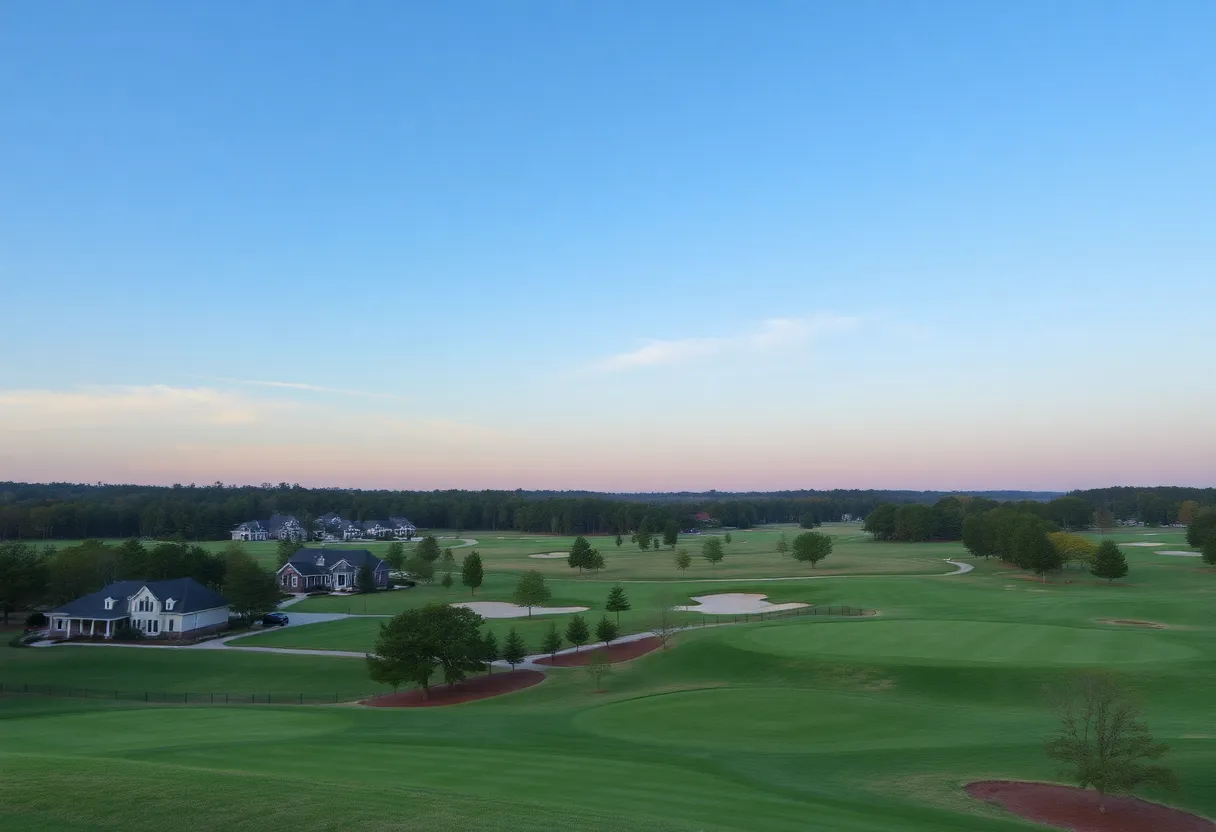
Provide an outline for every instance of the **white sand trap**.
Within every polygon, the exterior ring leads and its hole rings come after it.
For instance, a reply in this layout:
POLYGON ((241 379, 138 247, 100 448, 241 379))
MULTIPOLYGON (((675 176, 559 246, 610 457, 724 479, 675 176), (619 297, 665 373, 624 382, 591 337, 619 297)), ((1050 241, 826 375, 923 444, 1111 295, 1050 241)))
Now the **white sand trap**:
POLYGON ((542 553, 529 555, 530 558, 541 559, 563 559, 568 557, 568 552, 552 552, 550 553, 542 553))
POLYGON ((725 593, 705 596, 693 596, 693 600, 698 604, 694 606, 677 606, 673 608, 678 611, 693 611, 708 614, 747 614, 779 611, 807 607, 805 603, 796 603, 773 604, 765 600, 768 596, 760 594, 725 593))
POLYGON ((1169 550, 1167 551, 1159 551, 1155 553, 1159 555, 1181 557, 1201 557, 1201 553, 1197 552, 1177 550, 1169 550))
POLYGON ((1134 547, 1156 547, 1168 545, 1162 542, 1131 542, 1129 543, 1120 543, 1119 545, 1134 547))
MULTIPOLYGON (((519 606, 512 603, 491 601, 480 602, 458 602, 450 605, 470 609, 487 619, 506 619, 527 617, 529 613, 528 608, 519 606)), ((532 615, 577 613, 587 611, 588 607, 545 607, 537 606, 532 608, 532 615)))

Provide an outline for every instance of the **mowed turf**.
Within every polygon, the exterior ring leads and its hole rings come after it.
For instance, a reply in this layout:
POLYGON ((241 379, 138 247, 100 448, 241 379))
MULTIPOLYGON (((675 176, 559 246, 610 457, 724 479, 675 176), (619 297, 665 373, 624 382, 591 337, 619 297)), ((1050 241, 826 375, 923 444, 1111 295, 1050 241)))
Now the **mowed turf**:
MULTIPOLYGON (((858 605, 881 611, 870 619, 795 618, 682 632, 671 648, 614 668, 603 693, 595 693, 582 669, 551 670, 544 684, 496 699, 445 708, 391 711, 353 706, 157 707, 19 696, 0 699, 0 829, 83 830, 225 829, 294 832, 313 830, 565 829, 834 830, 849 832, 1033 829, 961 792, 964 783, 981 778, 1054 779, 1056 767, 1042 755, 1042 742, 1053 727, 1042 689, 1081 667, 1115 667, 1143 700, 1153 733, 1168 742, 1181 785, 1173 795, 1149 790, 1143 795, 1210 816, 1216 813, 1216 714, 1209 705, 1216 674, 1215 569, 1130 546, 1131 575, 1112 586, 1075 570, 1041 584, 999 564, 980 562, 972 574, 942 577, 911 574, 789 582, 716 584, 715 591, 767 591, 774 599, 858 605), (1167 626, 1153 631, 1105 623, 1108 619, 1147 619, 1167 626)), ((99 656, 76 669, 77 679, 159 673, 188 687, 219 676, 210 661, 232 660, 253 679, 363 672, 360 659, 219 654, 198 664, 156 651, 91 648, 7 651, 0 674, 24 667, 67 678, 70 657, 91 651, 99 656), (30 653, 63 654, 61 659, 25 658, 30 653), (92 664, 110 657, 114 670, 92 664)), ((555 589, 555 600, 581 596, 598 605, 611 582, 574 581, 555 589)), ((931 564, 941 553, 908 546, 891 556, 931 564)), ((487 587, 510 588, 512 572, 488 575, 487 587)), ((651 584, 624 585, 646 607, 651 584)), ((297 628, 296 634, 325 632, 326 624, 297 628)), ((678 590, 699 595, 705 586, 689 583, 678 590)))

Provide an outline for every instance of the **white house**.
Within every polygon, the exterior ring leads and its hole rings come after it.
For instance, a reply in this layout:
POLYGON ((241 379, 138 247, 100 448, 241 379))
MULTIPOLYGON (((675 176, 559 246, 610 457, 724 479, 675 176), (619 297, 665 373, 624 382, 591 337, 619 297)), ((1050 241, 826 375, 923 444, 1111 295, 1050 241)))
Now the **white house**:
POLYGON ((189 578, 158 581, 119 581, 47 613, 50 638, 98 637, 112 638, 117 630, 125 625, 138 629, 146 637, 168 637, 196 636, 224 629, 228 625, 229 605, 224 597, 189 578))
POLYGON ((231 539, 238 541, 265 541, 269 539, 269 530, 258 521, 250 521, 239 524, 231 530, 231 539))

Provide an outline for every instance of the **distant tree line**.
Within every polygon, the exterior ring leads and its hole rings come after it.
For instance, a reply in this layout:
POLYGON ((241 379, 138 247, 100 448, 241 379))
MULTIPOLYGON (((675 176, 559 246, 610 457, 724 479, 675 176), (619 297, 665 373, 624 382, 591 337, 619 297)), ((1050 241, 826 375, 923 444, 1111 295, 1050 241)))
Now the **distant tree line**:
POLYGON ((641 531, 660 537, 671 527, 691 528, 697 512, 705 511, 723 525, 746 528, 765 523, 798 522, 807 527, 849 516, 861 518, 882 502, 912 502, 926 497, 920 492, 862 491, 787 492, 739 497, 714 493, 677 499, 670 495, 565 495, 553 492, 493 491, 436 491, 430 492, 311 489, 285 483, 256 486, 198 485, 152 486, 0 483, 0 539, 62 539, 141 538, 192 540, 226 539, 235 524, 276 514, 291 514, 307 526, 325 512, 337 512, 352 520, 373 520, 396 516, 408 516, 418 527, 515 531, 569 535, 632 534, 641 531))

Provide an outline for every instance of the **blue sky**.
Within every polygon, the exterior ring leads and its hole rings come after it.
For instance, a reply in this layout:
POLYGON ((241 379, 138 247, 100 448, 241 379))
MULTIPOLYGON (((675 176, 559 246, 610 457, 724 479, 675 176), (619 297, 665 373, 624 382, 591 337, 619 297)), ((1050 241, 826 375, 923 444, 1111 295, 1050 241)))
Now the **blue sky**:
POLYGON ((1213 3, 449 3, 54 4, 13 2, 0 15, 0 279, 6 311, 0 339, 0 470, 13 478, 125 481, 269 481, 409 487, 766 488, 798 487, 1055 488, 1122 483, 1210 484, 1216 465, 1216 389, 1209 366, 1216 342, 1216 65, 1210 53, 1213 3))

